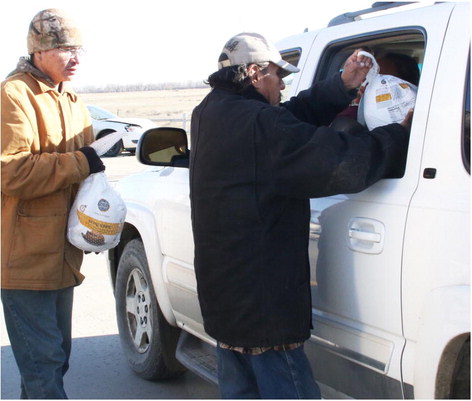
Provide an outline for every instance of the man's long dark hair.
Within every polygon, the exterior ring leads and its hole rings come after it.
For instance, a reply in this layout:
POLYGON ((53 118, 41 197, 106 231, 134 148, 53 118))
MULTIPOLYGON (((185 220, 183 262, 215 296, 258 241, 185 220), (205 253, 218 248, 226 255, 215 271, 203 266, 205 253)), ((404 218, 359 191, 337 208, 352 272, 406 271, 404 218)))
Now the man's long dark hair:
POLYGON ((238 93, 243 91, 251 84, 251 80, 247 72, 247 65, 240 65, 238 66, 232 66, 223 68, 215 72, 208 77, 207 83, 213 88, 217 87, 233 91, 238 93))

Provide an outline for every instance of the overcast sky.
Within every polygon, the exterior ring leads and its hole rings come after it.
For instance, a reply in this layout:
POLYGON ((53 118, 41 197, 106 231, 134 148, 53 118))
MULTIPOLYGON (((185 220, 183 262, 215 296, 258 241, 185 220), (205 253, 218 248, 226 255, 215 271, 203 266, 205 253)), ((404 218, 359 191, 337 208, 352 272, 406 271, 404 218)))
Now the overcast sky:
POLYGON ((330 0, 326 1, 304 0, 275 1, 265 0, 253 2, 233 0, 88 0, 16 0, 1 2, 0 11, 2 17, 0 32, 2 55, 0 59, 0 76, 2 80, 16 65, 18 58, 26 54, 26 37, 29 24, 34 15, 42 9, 54 7, 65 9, 78 21, 83 31, 87 53, 82 58, 78 76, 74 80, 77 86, 109 84, 203 81, 217 68, 217 59, 224 44, 231 36, 243 31, 254 31, 262 34, 274 42, 290 35, 303 32, 305 28, 312 30, 324 27, 334 17, 345 12, 368 8, 374 0, 330 0))

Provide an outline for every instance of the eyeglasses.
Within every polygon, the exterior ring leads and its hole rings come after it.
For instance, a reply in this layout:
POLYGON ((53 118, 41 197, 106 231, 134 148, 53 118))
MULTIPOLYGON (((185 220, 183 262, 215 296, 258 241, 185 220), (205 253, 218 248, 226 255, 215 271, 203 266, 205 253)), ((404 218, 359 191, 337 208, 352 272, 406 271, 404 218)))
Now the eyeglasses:
POLYGON ((85 50, 81 47, 61 48, 61 47, 57 49, 60 51, 69 58, 74 58, 78 56, 79 57, 83 56, 85 52, 85 50))

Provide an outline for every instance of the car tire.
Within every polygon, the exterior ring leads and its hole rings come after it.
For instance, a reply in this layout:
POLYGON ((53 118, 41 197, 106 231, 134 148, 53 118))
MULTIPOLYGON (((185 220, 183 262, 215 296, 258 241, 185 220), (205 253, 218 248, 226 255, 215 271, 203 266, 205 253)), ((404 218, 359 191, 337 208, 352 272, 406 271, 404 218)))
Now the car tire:
MULTIPOLYGON (((104 152, 103 157, 115 157, 119 155, 123 150, 123 142, 120 138, 120 140, 112 146, 109 151, 105 153, 104 152)), ((113 134, 116 131, 108 131, 99 136, 97 139, 102 138, 107 135, 113 134)))
POLYGON ((453 382, 452 386, 451 393, 448 398, 457 399, 470 399, 471 394, 470 391, 470 337, 463 345, 457 361, 457 365, 453 377, 453 382))
POLYGON ((115 291, 117 320, 121 344, 131 369, 139 376, 147 380, 161 380, 173 378, 181 375, 186 369, 175 359, 175 352, 181 329, 172 326, 167 322, 160 309, 153 288, 143 244, 140 239, 133 239, 125 246, 119 264, 117 273, 115 291))

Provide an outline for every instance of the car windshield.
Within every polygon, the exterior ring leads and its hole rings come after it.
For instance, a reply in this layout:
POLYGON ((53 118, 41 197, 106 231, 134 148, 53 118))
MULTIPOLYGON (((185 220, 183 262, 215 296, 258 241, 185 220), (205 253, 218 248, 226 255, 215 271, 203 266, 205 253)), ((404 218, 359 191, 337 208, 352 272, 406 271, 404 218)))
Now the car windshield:
POLYGON ((96 120, 104 120, 117 117, 118 116, 106 110, 96 106, 88 105, 87 106, 87 107, 89 111, 92 118, 96 120))

